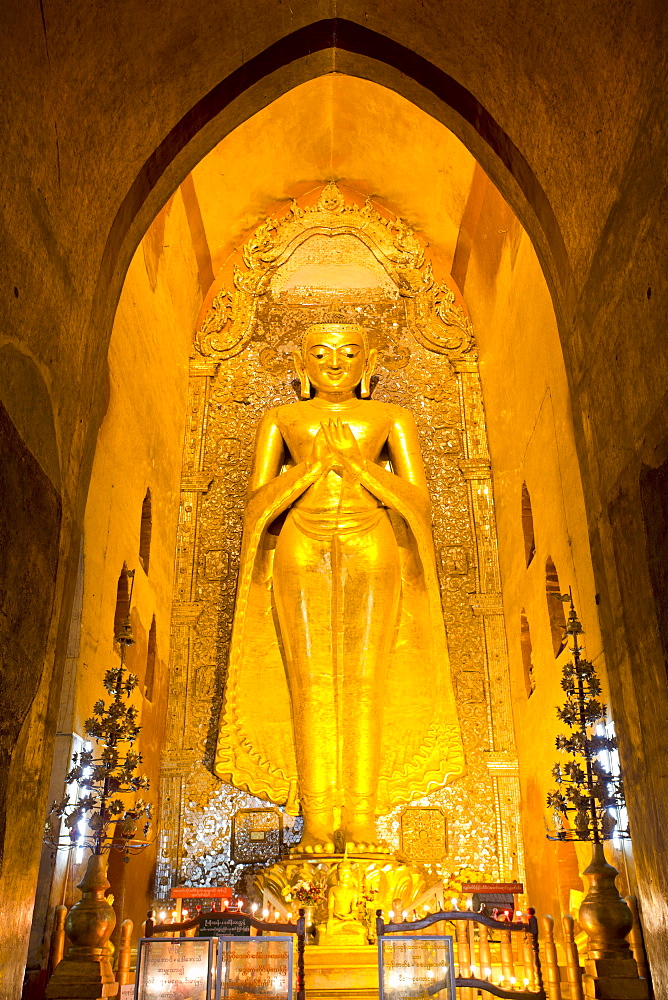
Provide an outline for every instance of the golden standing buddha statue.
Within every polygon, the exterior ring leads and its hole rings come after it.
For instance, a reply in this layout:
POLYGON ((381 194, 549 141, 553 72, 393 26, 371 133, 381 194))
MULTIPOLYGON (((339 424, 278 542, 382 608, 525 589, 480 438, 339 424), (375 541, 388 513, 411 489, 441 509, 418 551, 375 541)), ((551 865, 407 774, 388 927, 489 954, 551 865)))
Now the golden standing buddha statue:
POLYGON ((430 503, 414 418, 406 408, 369 399, 376 352, 368 349, 362 326, 334 323, 310 326, 295 361, 301 383, 301 401, 271 409, 258 425, 245 519, 239 585, 215 772, 237 786, 304 814, 301 851, 333 854, 337 830, 350 851, 378 851, 375 816, 440 786, 463 772, 463 754, 451 686, 430 523, 430 503))

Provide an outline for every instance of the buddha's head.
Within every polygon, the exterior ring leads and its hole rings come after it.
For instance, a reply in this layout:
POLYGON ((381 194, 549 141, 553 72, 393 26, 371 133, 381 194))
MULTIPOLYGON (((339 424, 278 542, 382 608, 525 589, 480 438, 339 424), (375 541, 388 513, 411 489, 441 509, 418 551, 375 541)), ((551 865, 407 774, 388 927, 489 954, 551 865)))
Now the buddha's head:
POLYGON ((370 394, 370 379, 376 364, 377 351, 368 349, 364 327, 357 324, 345 323, 323 323, 312 325, 306 330, 302 343, 302 352, 294 356, 295 364, 301 381, 301 395, 304 400, 310 398, 311 385, 315 390, 316 396, 321 395, 331 400, 344 400, 354 395, 356 388, 360 385, 360 395, 367 398, 370 394))
POLYGON ((345 886, 349 886, 354 880, 354 873, 353 866, 347 860, 343 860, 337 867, 337 878, 339 883, 345 886))

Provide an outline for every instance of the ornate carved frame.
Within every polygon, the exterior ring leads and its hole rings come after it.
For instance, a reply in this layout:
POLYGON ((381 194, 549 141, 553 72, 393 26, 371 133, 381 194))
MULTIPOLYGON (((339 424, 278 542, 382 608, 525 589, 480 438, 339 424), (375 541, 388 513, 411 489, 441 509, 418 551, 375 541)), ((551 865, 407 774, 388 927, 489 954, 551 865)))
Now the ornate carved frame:
POLYGON ((242 253, 245 270, 235 264, 233 292, 223 287, 217 294, 196 336, 195 347, 201 355, 218 360, 228 359, 243 351, 252 334, 258 299, 269 291, 272 279, 298 248, 314 235, 334 236, 344 234, 352 235, 363 243, 387 272, 405 301, 408 326, 416 341, 435 353, 462 356, 471 351, 474 345, 472 325, 462 306, 456 304, 456 295, 445 282, 435 282, 430 261, 425 260, 424 249, 413 231, 400 218, 384 218, 373 206, 368 198, 362 207, 347 203, 335 182, 329 182, 315 206, 301 207, 295 200, 282 220, 268 219, 259 226, 243 246, 242 253))

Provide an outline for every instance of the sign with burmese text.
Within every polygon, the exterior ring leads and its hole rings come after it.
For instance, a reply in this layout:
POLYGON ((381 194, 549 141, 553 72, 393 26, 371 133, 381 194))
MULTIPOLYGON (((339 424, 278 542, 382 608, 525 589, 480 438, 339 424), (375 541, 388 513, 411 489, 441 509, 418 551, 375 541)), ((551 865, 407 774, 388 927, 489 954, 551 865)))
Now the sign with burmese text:
POLYGON ((524 891, 523 883, 515 882, 500 883, 462 883, 462 892, 480 894, 484 893, 497 894, 522 894, 524 891))
POLYGON ((211 939, 186 938, 162 939, 158 938, 144 938, 139 941, 138 961, 135 992, 135 1000, 211 1000, 212 951, 213 943, 211 939))
POLYGON ((228 912, 220 914, 208 914, 202 917, 199 926, 199 936, 203 937, 212 936, 216 937, 225 936, 242 936, 249 937, 251 926, 249 916, 239 913, 228 912))
POLYGON ((405 936, 392 935, 378 938, 380 1000, 455 1000, 455 977, 452 938, 448 936, 405 936))
POLYGON ((293 941, 291 936, 246 937, 218 937, 218 996, 227 1000, 292 1000, 293 964, 293 941))

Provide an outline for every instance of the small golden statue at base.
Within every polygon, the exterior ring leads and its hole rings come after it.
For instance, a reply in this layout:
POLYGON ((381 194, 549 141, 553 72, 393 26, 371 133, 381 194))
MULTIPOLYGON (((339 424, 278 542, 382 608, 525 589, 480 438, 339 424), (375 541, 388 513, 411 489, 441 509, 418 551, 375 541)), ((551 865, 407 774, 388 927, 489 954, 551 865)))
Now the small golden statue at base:
POLYGON ((317 926, 317 945, 340 947, 362 946, 367 944, 367 928, 358 918, 359 890, 353 866, 346 859, 337 866, 336 874, 337 879, 330 887, 327 894, 327 922, 317 926))

